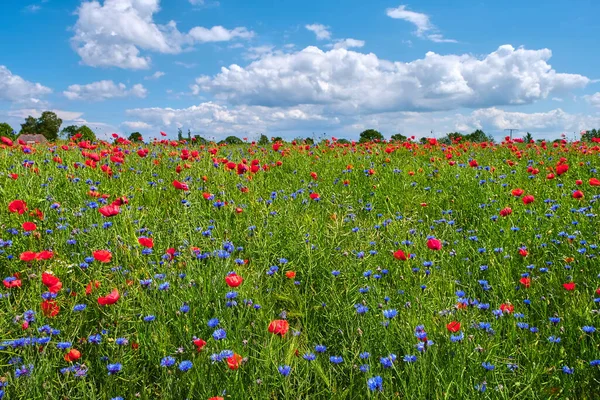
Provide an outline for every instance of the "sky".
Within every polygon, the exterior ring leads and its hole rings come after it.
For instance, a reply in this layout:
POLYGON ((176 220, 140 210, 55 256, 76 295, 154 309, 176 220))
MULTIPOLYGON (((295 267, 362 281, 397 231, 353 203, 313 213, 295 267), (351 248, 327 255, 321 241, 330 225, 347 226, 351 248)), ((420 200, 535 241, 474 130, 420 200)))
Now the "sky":
POLYGON ((388 137, 394 134, 440 137, 454 131, 468 133, 479 128, 499 139, 507 135, 506 129, 516 129, 514 137, 530 132, 536 138, 576 137, 585 129, 600 128, 600 54, 597 50, 600 4, 597 0, 495 1, 457 0, 424 0, 411 2, 346 0, 342 2, 306 0, 301 1, 223 0, 4 0, 0 22, 0 122, 8 122, 17 132, 25 117, 51 109, 63 119, 63 126, 87 124, 101 138, 138 131, 146 138, 156 137, 161 130, 176 139, 178 129, 218 140, 230 135, 255 139, 261 134, 287 138, 332 136, 355 140, 364 129, 375 128, 388 137))

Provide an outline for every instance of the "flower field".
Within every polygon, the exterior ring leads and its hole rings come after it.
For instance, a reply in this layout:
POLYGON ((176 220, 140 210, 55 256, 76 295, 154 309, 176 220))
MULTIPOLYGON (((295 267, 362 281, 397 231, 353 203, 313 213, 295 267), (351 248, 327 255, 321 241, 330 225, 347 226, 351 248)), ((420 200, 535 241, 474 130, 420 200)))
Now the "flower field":
POLYGON ((301 399, 422 398, 579 399, 600 397, 600 282, 598 216, 600 149, 595 143, 569 142, 526 144, 506 140, 501 143, 390 143, 287 143, 222 146, 158 140, 143 144, 117 138, 114 144, 79 142, 28 146, 3 138, 0 164, 0 399, 301 399))

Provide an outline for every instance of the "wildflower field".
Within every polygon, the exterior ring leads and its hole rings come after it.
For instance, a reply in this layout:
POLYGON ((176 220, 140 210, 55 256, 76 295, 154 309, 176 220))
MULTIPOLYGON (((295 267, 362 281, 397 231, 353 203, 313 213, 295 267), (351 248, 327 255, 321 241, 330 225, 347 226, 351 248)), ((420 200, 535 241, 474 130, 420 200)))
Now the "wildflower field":
POLYGON ((467 143, 439 144, 434 138, 423 144, 409 142, 340 144, 333 140, 314 145, 302 143, 250 144, 222 146, 158 140, 143 144, 118 138, 114 143, 69 142, 30 146, 3 139, 0 157, 0 399, 360 399, 364 398, 447 399, 591 399, 600 397, 600 281, 598 219, 600 148, 594 143, 467 143))

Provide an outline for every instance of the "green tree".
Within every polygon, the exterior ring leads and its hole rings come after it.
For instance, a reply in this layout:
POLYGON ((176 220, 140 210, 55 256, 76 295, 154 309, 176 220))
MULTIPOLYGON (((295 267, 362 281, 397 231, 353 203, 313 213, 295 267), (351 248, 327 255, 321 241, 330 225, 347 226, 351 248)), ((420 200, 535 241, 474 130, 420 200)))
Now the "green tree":
POLYGON ((282 138, 277 136, 278 137, 273 137, 271 141, 274 143, 281 142, 283 142, 283 139, 282 138))
POLYGON ((242 144, 243 142, 241 139, 235 136, 228 136, 223 140, 219 142, 219 144, 226 143, 230 145, 242 144))
POLYGON ((305 144, 313 145, 314 143, 314 139, 310 137, 308 137, 303 140, 307 143, 305 144))
POLYGON ((183 139, 182 129, 180 128, 178 128, 178 141, 182 141, 183 139))
POLYGON ((31 116, 28 116, 25 120, 25 121, 21 126, 20 134, 36 134, 37 132, 37 119, 31 116))
POLYGON ((63 128, 60 134, 60 136, 66 139, 70 139, 77 134, 79 128, 75 125, 70 125, 64 128, 63 128))
POLYGON ((337 143, 342 144, 349 144, 351 143, 350 140, 343 138, 341 138, 337 140, 337 143))
POLYGON ((130 134, 128 138, 131 142, 140 142, 142 141, 142 137, 141 133, 137 132, 134 132, 130 134))
POLYGON ((4 136, 9 138, 14 140, 15 136, 13 133, 14 131, 13 128, 7 123, 3 122, 1 123, 0 124, 0 136, 4 136))
POLYGON ((492 142, 494 141, 493 137, 490 136, 485 134, 482 130, 478 129, 477 130, 469 134, 464 136, 464 140, 470 142, 475 142, 479 143, 484 142, 492 142))
POLYGON ((37 133, 42 134, 48 141, 53 142, 57 140, 59 131, 62 124, 62 120, 54 112, 48 111, 44 111, 41 116, 37 121, 37 133))
POLYGON ((382 134, 378 131, 373 129, 369 129, 360 133, 360 138, 359 142, 361 143, 370 142, 376 140, 383 140, 384 138, 382 134))
POLYGON ((267 145, 269 144, 269 140, 267 136, 263 134, 261 134, 259 139, 258 142, 259 145, 267 145))
POLYGON ((391 136, 391 140, 396 141, 406 141, 407 139, 407 137, 403 135, 398 133, 398 134, 393 135, 391 136))
POLYGON ((596 138, 600 137, 600 130, 594 129, 590 130, 587 130, 585 134, 583 135, 582 136, 581 140, 586 141, 591 141, 592 138, 596 138))
POLYGON ((187 132, 188 137, 188 141, 192 142, 191 141, 192 135, 191 136, 191 131, 188 127, 188 134, 187 132))
POLYGON ((200 135, 194 135, 194 138, 197 144, 203 145, 207 145, 208 143, 208 141, 200 135))
POLYGON ((523 139, 525 143, 530 143, 533 139, 533 137, 528 131, 525 136, 524 135, 523 139))

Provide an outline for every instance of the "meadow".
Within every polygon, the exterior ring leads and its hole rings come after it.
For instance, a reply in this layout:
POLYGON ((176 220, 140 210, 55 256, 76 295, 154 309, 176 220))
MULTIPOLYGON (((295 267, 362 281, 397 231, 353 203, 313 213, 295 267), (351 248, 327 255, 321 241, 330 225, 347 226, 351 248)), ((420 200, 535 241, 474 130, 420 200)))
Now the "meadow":
POLYGON ((119 139, 112 143, 71 142, 30 146, 3 139, 0 156, 0 399, 360 399, 365 398, 434 399, 591 399, 600 397, 600 282, 598 222, 600 148, 594 142, 520 143, 507 139, 500 143, 416 143, 408 142, 340 144, 332 140, 313 145, 303 143, 251 144, 221 146, 159 140, 143 144, 119 139))

